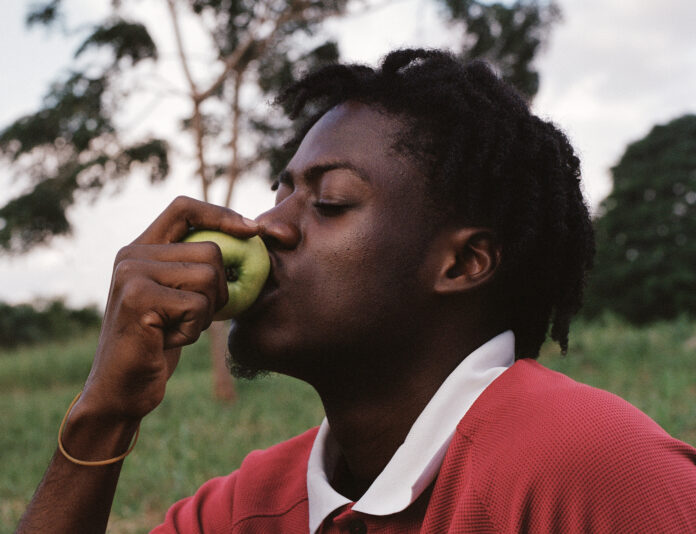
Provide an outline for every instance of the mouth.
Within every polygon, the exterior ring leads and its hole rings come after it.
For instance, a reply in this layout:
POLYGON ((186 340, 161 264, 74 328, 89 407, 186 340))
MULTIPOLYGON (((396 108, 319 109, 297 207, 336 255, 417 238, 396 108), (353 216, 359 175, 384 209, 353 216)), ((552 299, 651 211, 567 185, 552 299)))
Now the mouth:
POLYGON ((272 269, 261 291, 257 300, 266 299, 273 294, 279 289, 279 285, 277 280, 274 274, 272 269))

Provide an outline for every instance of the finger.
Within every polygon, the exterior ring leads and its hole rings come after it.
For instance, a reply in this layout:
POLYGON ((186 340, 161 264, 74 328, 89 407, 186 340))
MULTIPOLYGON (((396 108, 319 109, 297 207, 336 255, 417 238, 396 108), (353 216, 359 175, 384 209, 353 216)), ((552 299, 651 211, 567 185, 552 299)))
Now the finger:
MULTIPOLYGON (((216 270, 217 286, 217 295, 214 302, 218 309, 227 302, 227 286, 221 250, 217 244, 210 242, 198 242, 196 243, 178 243, 166 245, 131 245, 124 247, 118 252, 115 262, 115 270, 121 262, 128 260, 141 260, 155 262, 188 263, 200 263, 212 266, 216 270)), ((167 286, 177 282, 169 276, 167 286)))
POLYGON ((209 302, 204 296, 197 292, 177 290, 158 284, 152 291, 157 303, 149 310, 142 315, 141 322, 143 328, 157 330, 162 334, 163 349, 167 350, 180 347, 194 343, 199 337, 202 331, 210 325, 209 302))
POLYGON ((173 243, 181 241, 189 232, 192 228, 218 230, 242 238, 247 238, 258 234, 259 226, 256 222, 245 218, 230 209, 187 197, 181 196, 175 199, 145 231, 133 242, 138 244, 173 243))
POLYGON ((159 284, 169 288, 182 291, 199 293, 207 299, 207 328, 212 320, 213 313, 227 302, 228 292, 223 274, 209 264, 205 263, 173 262, 153 262, 150 272, 151 278, 159 284))
POLYGON ((159 295, 151 286, 143 283, 149 281, 156 285, 163 286, 171 289, 198 293, 206 299, 206 320, 212 321, 213 313, 225 304, 228 298, 226 285, 222 284, 220 270, 207 263, 173 262, 164 262, 139 259, 124 259, 117 264, 114 274, 114 291, 121 296, 121 300, 126 299, 129 309, 140 309, 145 310, 154 305, 159 305, 157 299, 159 295))

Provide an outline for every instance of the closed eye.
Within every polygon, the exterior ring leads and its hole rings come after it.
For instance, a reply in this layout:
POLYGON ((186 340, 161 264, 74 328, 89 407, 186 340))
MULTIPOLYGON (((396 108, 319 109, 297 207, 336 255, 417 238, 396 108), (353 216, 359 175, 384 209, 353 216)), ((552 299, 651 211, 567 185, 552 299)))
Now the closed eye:
POLYGON ((332 216, 336 216, 341 214, 348 210, 350 206, 346 204, 337 204, 322 202, 315 202, 314 205, 315 209, 319 212, 320 215, 329 217, 332 216))

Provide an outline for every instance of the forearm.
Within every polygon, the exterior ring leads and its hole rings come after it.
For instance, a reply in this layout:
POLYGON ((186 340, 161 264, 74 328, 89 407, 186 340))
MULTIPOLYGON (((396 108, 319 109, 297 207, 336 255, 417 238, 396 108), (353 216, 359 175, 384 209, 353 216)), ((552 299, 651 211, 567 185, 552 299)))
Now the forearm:
MULTIPOLYGON (((212 242, 180 243, 192 228, 218 230, 244 239, 259 234, 260 226, 227 209, 181 197, 174 201, 136 241, 120 250, 116 258, 99 344, 83 394, 71 412, 64 429, 62 442, 67 453, 77 459, 91 462, 119 457, 128 449, 140 421, 160 403, 165 393, 167 381, 177 366, 182 346, 193 343, 210 324, 214 315, 228 300, 225 269, 220 248, 212 242)), ((122 461, 106 465, 78 465, 57 451, 17 529, 17 533, 97 533, 105 530, 121 468, 122 461)))
MULTIPOLYGON (((32 533, 71 534, 77 532, 88 534, 105 532, 111 507, 123 460, 113 464, 98 466, 82 466, 70 461, 57 449, 51 462, 28 507, 17 529, 16 534, 32 533)), ((127 449, 137 425, 129 424, 108 425, 86 415, 78 415, 74 420, 71 416, 65 429, 63 443, 66 450, 74 457, 86 460, 98 460, 116 457, 127 449)))

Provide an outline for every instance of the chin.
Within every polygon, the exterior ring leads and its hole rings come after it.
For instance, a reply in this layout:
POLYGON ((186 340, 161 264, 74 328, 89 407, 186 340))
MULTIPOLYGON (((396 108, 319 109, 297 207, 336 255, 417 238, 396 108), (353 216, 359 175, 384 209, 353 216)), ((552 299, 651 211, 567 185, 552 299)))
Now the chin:
POLYGON ((228 351, 226 362, 231 374, 237 378, 250 379, 265 375, 271 372, 283 372, 283 366, 279 363, 284 360, 280 351, 268 346, 270 332, 266 331, 260 335, 254 333, 255 329, 246 324, 233 321, 228 338, 228 351))
POLYGON ((226 356, 226 364, 232 376, 237 379, 252 380, 266 376, 271 373, 269 370, 256 368, 256 367, 245 365, 235 360, 235 359, 229 352, 226 356))
POLYGON ((244 327, 240 327, 239 322, 233 321, 228 337, 228 351, 226 357, 226 364, 232 375, 237 378, 252 379, 269 372, 268 366, 261 365, 262 359, 259 348, 255 344, 250 342, 248 333, 244 327))
POLYGON ((233 376, 246 379, 252 379, 272 372, 286 375, 306 381, 310 381, 312 370, 316 370, 320 365, 321 356, 317 352, 306 346, 298 347, 290 338, 286 329, 280 329, 275 330, 266 322, 263 329, 258 329, 245 321, 239 322, 234 321, 228 339, 228 348, 227 365, 233 376))

